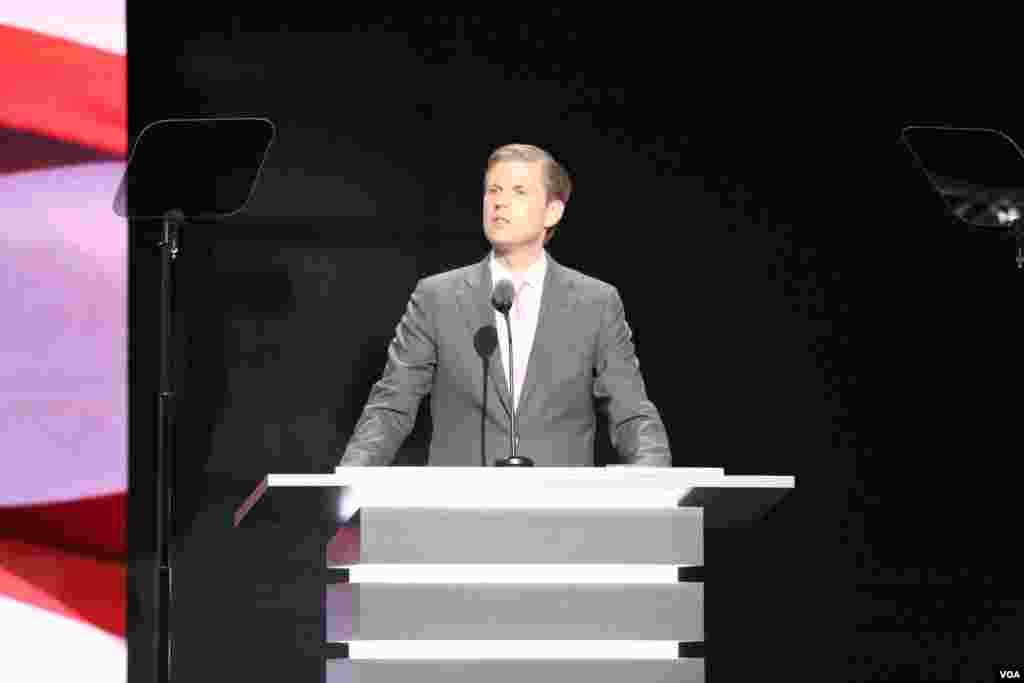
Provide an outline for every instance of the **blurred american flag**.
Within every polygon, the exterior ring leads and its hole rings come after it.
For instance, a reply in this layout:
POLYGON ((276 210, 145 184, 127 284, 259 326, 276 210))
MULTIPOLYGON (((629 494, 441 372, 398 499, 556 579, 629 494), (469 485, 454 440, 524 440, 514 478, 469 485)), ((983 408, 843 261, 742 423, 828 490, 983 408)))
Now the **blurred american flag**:
POLYGON ((0 633, 0 681, 125 681, 127 424, 126 349, 127 225, 110 208, 127 156, 126 48, 125 7, 123 0, 32 0, 9 4, 0 13, 0 338, 0 633))

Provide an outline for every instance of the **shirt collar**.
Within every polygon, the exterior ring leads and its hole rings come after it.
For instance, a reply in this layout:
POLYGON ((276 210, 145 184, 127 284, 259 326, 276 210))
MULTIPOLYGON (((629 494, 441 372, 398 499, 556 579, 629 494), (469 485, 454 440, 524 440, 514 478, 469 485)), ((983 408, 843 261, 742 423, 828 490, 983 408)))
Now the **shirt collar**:
MULTIPOLYGON (((547 268, 547 261, 546 250, 542 250, 541 256, 521 277, 533 288, 539 290, 542 288, 547 268)), ((504 278, 512 280, 518 279, 496 259, 494 251, 492 250, 490 259, 490 263, 492 279, 492 285, 504 278)))

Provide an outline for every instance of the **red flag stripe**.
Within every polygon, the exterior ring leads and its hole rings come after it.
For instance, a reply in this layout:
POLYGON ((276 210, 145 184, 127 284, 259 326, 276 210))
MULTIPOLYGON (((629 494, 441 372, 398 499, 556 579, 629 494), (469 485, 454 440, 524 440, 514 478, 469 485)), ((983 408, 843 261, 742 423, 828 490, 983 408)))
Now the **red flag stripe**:
POLYGON ((0 24, 0 126, 26 131, 73 142, 95 149, 123 156, 127 154, 127 136, 126 57, 64 39, 0 24))
POLYGON ((31 543, 59 547, 84 554, 115 558, 123 557, 127 554, 126 525, 127 493, 119 493, 63 502, 9 507, 0 507, 0 537, 14 537, 31 543))
POLYGON ((16 540, 0 540, 0 596, 7 596, 26 604, 94 625, 114 635, 124 637, 126 633, 126 564, 119 561, 105 561, 76 555, 56 549, 32 545, 16 540))

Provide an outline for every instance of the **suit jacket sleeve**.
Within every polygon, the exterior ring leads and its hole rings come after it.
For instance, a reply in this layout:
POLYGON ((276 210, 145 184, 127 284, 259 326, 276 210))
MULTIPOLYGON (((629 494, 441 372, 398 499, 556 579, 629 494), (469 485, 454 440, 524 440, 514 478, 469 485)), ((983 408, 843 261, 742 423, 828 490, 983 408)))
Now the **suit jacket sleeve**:
POLYGON ((607 416, 611 442, 624 462, 633 465, 672 467, 668 437, 659 413, 647 396, 632 338, 632 332, 626 320, 623 303, 617 289, 613 287, 605 307, 598 342, 593 389, 596 408, 607 416))
POLYGON ((384 466, 392 463, 399 448, 413 428, 422 398, 431 392, 437 360, 436 331, 434 326, 433 305, 428 292, 420 279, 410 298, 406 311, 397 326, 395 335, 389 345, 387 362, 381 378, 372 388, 361 416, 341 458, 340 466, 384 466))

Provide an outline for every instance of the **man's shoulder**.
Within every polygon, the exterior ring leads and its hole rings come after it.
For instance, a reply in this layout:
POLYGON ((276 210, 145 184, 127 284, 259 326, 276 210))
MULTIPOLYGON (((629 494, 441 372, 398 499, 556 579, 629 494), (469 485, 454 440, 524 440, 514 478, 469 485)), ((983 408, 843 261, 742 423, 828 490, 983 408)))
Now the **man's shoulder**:
POLYGON ((564 280, 572 286, 576 287, 583 293, 588 296, 601 297, 606 297, 611 295, 615 291, 615 287, 610 283, 576 269, 559 264, 562 271, 564 280))
POLYGON ((472 276, 475 269, 480 267, 480 261, 445 271, 435 273, 424 277, 420 281, 420 286, 425 289, 432 292, 443 292, 448 291, 453 287, 464 281, 472 276))

